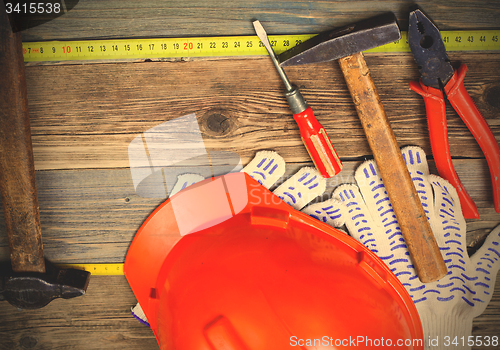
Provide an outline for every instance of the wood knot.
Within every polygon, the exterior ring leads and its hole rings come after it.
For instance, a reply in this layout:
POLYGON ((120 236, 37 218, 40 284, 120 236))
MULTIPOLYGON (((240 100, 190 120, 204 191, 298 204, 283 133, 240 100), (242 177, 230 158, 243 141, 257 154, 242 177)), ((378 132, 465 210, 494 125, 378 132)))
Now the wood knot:
POLYGON ((35 337, 27 336, 25 336, 21 338, 19 342, 20 347, 26 349, 30 349, 34 348, 37 344, 37 339, 33 338, 35 337))
POLYGON ((231 133, 235 126, 234 120, 226 112, 222 110, 210 110, 202 117, 202 121, 201 125, 206 133, 212 136, 225 136, 231 133))
POLYGON ((483 95, 484 100, 491 106, 497 109, 500 109, 500 85, 494 85, 489 87, 485 90, 485 91, 483 95))

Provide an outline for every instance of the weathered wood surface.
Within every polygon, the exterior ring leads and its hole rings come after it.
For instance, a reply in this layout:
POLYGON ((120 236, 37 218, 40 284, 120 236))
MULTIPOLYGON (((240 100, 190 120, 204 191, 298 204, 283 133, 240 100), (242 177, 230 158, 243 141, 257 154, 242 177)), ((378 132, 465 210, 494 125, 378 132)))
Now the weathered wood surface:
MULTIPOLYGON (((283 96, 283 86, 270 60, 264 57, 256 59, 195 60, 187 62, 156 62, 27 67, 28 90, 36 169, 112 168, 129 166, 127 148, 134 137, 150 128, 168 120, 192 113, 196 113, 207 149, 230 150, 240 155, 246 164, 258 149, 275 149, 289 162, 301 162, 308 159, 307 153, 300 140, 299 132, 283 96), (213 118, 219 118, 224 122, 216 129, 208 123, 213 118)), ((371 154, 342 74, 336 61, 307 66, 286 68, 290 80, 297 84, 327 131, 340 157, 344 159, 358 158, 371 154)), ((431 155, 423 99, 408 88, 408 81, 418 79, 418 70, 410 54, 386 55, 370 54, 366 59, 395 134, 400 145, 419 145, 431 155)), ((500 70, 500 56, 496 54, 477 54, 451 53, 449 58, 469 64, 469 70, 465 82, 466 87, 479 106, 496 137, 500 140, 500 126, 497 103, 500 86, 497 75, 492 73, 500 70)), ((483 157, 480 149, 465 125, 450 106, 448 112, 448 128, 452 156, 467 158, 483 157)))
MULTIPOLYGON (((349 24, 390 10, 395 13, 402 28, 407 28, 409 7, 414 4, 403 0, 383 0, 379 1, 359 0, 296 1, 238 0, 231 1, 217 0, 191 0, 187 2, 181 2, 174 0, 147 1, 113 0, 104 2, 96 0, 80 0, 77 6, 65 16, 35 28, 27 30, 23 33, 23 39, 29 41, 86 38, 102 38, 203 36, 212 35, 255 35, 250 21, 257 19, 266 23, 266 30, 271 34, 316 33, 332 28, 349 24)), ((460 0, 444 1, 416 1, 429 14, 441 30, 499 28, 500 3, 496 1, 472 1, 460 0)))
MULTIPOLYGON (((226 150, 237 152, 245 165, 259 149, 275 149, 288 163, 287 175, 310 163, 283 95, 283 87, 269 59, 257 58, 196 59, 170 62, 133 62, 36 66, 27 67, 27 80, 44 245, 47 257, 55 262, 123 262, 128 247, 138 227, 162 200, 142 198, 135 194, 129 169, 127 149, 133 138, 156 125, 195 112, 208 151, 226 150)), ((265 23, 269 34, 314 33, 353 22, 387 11, 395 12, 402 29, 406 28, 409 2, 403 0, 373 1, 240 1, 195 0, 187 2, 163 1, 81 0, 75 9, 56 20, 22 32, 24 41, 92 38, 173 37, 226 35, 253 35, 252 20, 257 18, 265 23)), ((0 349, 156 349, 157 345, 151 332, 132 318, 129 311, 135 300, 124 277, 93 276, 86 297, 70 300, 56 300, 43 310, 19 312, 6 303, 0 303, 0 349)), ((342 174, 329 180, 325 198, 340 183, 353 182, 354 169, 371 154, 342 75, 336 61, 312 66, 286 68, 290 80, 297 84, 327 130, 345 166, 342 174)), ((408 81, 418 79, 417 67, 410 54, 370 54, 365 57, 400 146, 412 144, 423 147, 430 160, 431 172, 435 172, 427 132, 424 104, 422 98, 408 89, 408 81)), ((500 215, 493 211, 489 174, 481 151, 457 114, 448 106, 448 128, 452 153, 457 172, 479 208, 481 219, 467 221, 467 243, 476 247, 491 229, 500 223, 500 215)), ((469 68, 464 84, 490 125, 496 138, 500 141, 500 56, 496 53, 451 52, 450 59, 455 63, 464 62, 469 68)), ((500 29, 500 1, 425 1, 419 3, 442 30, 477 29, 500 29)), ((500 335, 500 282, 498 278, 493 299, 483 314, 474 321, 473 335, 500 335)), ((0 214, 0 260, 9 257, 2 214, 0 214)))
POLYGON ((66 300, 59 299, 53 301, 43 309, 19 311, 7 303, 0 303, 0 350, 21 350, 32 349, 43 350, 66 349, 86 349, 91 350, 106 349, 159 349, 154 336, 148 327, 141 324, 131 316, 130 309, 136 303, 135 298, 124 276, 92 276, 86 295, 78 298, 66 300))

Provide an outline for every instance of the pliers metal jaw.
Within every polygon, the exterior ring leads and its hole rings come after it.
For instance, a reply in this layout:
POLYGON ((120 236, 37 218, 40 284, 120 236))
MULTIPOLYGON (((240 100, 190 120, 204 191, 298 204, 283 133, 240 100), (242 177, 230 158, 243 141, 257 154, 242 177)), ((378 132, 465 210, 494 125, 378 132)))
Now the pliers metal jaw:
POLYGON ((420 82, 410 82, 410 88, 424 98, 426 108, 431 146, 437 169, 440 175, 451 183, 458 192, 464 217, 468 219, 479 218, 477 207, 463 186, 453 166, 449 146, 447 129, 445 101, 443 92, 475 138, 482 150, 488 163, 492 181, 494 203, 496 212, 500 212, 500 148, 488 124, 465 89, 463 82, 467 69, 466 65, 462 64, 458 70, 454 70, 449 61, 444 44, 438 28, 418 9, 410 13, 408 35, 409 45, 421 74, 420 82))

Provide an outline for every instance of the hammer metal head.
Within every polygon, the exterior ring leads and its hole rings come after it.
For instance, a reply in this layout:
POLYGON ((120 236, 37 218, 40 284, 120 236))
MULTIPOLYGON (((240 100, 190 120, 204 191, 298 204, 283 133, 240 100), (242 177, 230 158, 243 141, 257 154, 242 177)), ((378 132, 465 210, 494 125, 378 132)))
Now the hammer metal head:
POLYGON ((321 33, 302 43, 282 53, 278 57, 281 66, 285 66, 315 63, 336 60, 363 51, 396 41, 401 38, 401 34, 394 13, 386 13, 351 25, 321 33))
POLYGON ((0 272, 0 300, 5 300, 19 309, 33 309, 42 308, 56 298, 62 298, 67 299, 84 295, 86 291, 89 281, 90 273, 86 271, 74 269, 60 269, 49 262, 45 259, 46 270, 46 274, 36 273, 17 273, 13 272, 10 264, 1 267, 0 272))

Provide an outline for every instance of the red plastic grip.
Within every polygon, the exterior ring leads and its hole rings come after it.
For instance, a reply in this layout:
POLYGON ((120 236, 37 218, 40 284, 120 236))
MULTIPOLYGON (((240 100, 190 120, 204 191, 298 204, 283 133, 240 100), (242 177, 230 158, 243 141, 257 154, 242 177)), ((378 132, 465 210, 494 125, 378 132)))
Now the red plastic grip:
POLYGON ((500 150, 499 145, 494 136, 488 124, 478 109, 465 88, 463 83, 467 70, 467 66, 463 63, 452 77, 445 87, 445 92, 450 102, 473 135, 483 152, 487 161, 489 167, 492 183, 492 188, 493 192, 495 209, 498 214, 500 211, 500 150))
POLYGON ((299 127, 302 140, 307 150, 317 169, 324 178, 329 178, 339 173, 342 169, 342 164, 325 130, 315 117, 311 107, 307 107, 303 112, 293 115, 294 118, 299 127))
POLYGON ((457 191, 460 201, 462 210, 464 217, 468 219, 479 218, 477 207, 461 182, 454 168, 451 158, 449 146, 446 117, 445 103, 442 91, 438 89, 426 86, 420 80, 420 83, 414 82, 410 82, 410 89, 421 95, 424 99, 427 115, 428 126, 431 146, 434 159, 439 175, 451 183, 457 191))

